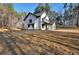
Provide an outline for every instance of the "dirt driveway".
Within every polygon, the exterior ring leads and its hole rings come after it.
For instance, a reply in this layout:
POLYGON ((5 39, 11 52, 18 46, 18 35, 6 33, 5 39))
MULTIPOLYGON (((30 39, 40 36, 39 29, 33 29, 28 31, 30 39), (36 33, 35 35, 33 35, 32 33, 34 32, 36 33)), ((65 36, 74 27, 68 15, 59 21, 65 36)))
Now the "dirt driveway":
POLYGON ((72 55, 77 54, 78 56, 79 52, 79 33, 68 32, 54 31, 15 31, 11 32, 0 32, 0 54, 1 54, 5 55, 3 54, 18 55, 72 55))

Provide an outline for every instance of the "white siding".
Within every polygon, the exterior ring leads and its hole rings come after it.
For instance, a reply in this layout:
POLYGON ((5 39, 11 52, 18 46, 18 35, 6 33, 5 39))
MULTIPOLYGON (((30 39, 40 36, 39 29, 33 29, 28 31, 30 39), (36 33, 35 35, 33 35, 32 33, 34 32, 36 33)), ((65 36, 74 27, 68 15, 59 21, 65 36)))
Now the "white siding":
POLYGON ((52 25, 52 30, 55 30, 56 29, 56 25, 54 21, 52 25))
POLYGON ((32 29, 32 27, 28 28, 28 24, 30 24, 29 21, 31 18, 33 25, 34 23, 34 29, 39 29, 39 19, 35 18, 37 17, 33 15, 29 15, 25 21, 24 23, 25 25, 25 29, 32 29))
MULTIPOLYGON (((28 27, 28 24, 30 24, 29 21, 31 19, 32 20, 32 24, 34 24, 34 28, 33 29, 40 29, 40 30, 46 30, 46 25, 45 25, 42 27, 42 24, 44 24, 44 22, 46 22, 49 23, 49 17, 46 15, 45 11, 39 18, 36 18, 36 16, 31 14, 26 18, 26 20, 24 21, 24 27, 25 29, 32 29, 32 26, 30 28, 28 27), (45 17, 45 19, 43 19, 45 17), (43 21, 45 21, 43 22, 43 21)), ((47 25, 47 28, 48 30, 55 30, 56 29, 55 22, 52 22, 52 24, 51 25, 47 25)))
POLYGON ((40 22, 38 18, 35 20, 35 25, 34 23, 35 29, 40 29, 40 25, 39 27, 40 23, 39 25, 40 22))
POLYGON ((25 29, 32 29, 30 28, 32 27, 28 28, 28 24, 34 24, 36 19, 36 17, 35 16, 30 14, 26 19, 24 23, 25 29), (28 21, 32 20, 32 23, 31 23, 28 21))

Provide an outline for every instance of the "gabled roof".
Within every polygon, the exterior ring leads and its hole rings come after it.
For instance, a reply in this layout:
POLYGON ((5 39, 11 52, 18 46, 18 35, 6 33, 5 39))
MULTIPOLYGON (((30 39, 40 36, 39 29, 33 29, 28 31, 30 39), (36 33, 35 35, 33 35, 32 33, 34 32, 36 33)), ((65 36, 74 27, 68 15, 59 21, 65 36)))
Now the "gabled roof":
POLYGON ((44 12, 45 12, 48 17, 51 18, 53 17, 52 12, 49 16, 48 14, 51 12, 48 12, 44 10, 45 11, 42 11, 34 12, 35 15, 40 17, 44 12))
POLYGON ((24 17, 24 22, 30 14, 35 16, 35 15, 29 12, 25 18, 24 17))
POLYGON ((39 12, 34 12, 35 15, 39 17, 45 12, 43 11, 37 11, 39 12))
POLYGON ((29 12, 25 18, 24 17, 24 22, 26 20, 29 15, 33 15, 37 18, 39 17, 34 14, 29 12))

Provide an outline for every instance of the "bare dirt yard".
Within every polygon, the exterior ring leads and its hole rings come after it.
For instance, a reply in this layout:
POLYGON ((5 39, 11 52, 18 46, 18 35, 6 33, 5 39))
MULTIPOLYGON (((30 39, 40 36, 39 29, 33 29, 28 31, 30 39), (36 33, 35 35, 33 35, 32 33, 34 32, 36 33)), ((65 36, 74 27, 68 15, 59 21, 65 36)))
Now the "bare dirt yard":
POLYGON ((55 31, 13 31, 9 32, 11 31, 7 32, 9 31, 5 32, 0 32, 0 54, 3 55, 79 55, 79 32, 71 32, 67 31, 69 32, 65 31, 67 32, 63 31, 59 31, 57 30, 55 31))

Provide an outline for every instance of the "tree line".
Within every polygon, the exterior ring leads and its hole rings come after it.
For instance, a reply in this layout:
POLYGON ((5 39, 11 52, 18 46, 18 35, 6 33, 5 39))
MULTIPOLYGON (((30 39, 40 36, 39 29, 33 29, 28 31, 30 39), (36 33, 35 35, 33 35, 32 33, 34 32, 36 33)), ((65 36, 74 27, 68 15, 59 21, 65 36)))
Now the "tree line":
POLYGON ((77 3, 65 3, 63 9, 64 7, 64 21, 69 20, 70 22, 69 21, 71 27, 72 24, 73 26, 74 27, 79 27, 79 4, 77 3))
POLYGON ((26 13, 25 12, 21 13, 23 12, 17 13, 14 8, 12 3, 0 3, 0 28, 5 28, 9 29, 14 28, 16 27, 16 23, 20 20, 21 20, 22 16, 26 16, 26 13))
MULTIPOLYGON (((69 20, 70 22, 70 27, 73 23, 74 27, 76 27, 74 26, 79 27, 79 4, 77 3, 78 4, 70 3, 65 3, 63 4, 64 8, 63 6, 64 10, 64 15, 58 13, 52 10, 51 11, 51 6, 47 3, 39 3, 37 7, 35 8, 35 12, 33 13, 41 11, 46 11, 47 15, 52 18, 53 16, 56 22, 56 24, 63 25, 63 24, 64 23, 65 23, 66 20, 69 20), (62 23, 62 20, 65 22, 62 23)), ((16 24, 18 21, 23 19, 22 15, 23 16, 25 17, 27 14, 28 13, 24 12, 20 13, 22 12, 18 13, 16 12, 13 6, 13 4, 9 3, 3 3, 1 4, 0 2, 0 28, 9 28, 9 29, 16 26, 16 24)))

